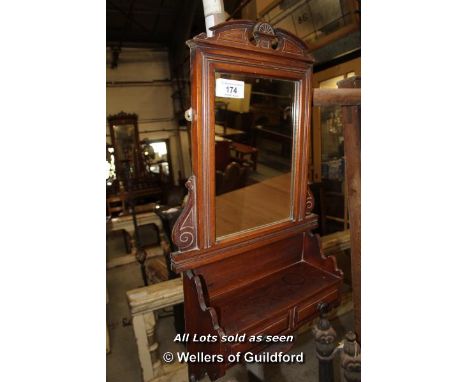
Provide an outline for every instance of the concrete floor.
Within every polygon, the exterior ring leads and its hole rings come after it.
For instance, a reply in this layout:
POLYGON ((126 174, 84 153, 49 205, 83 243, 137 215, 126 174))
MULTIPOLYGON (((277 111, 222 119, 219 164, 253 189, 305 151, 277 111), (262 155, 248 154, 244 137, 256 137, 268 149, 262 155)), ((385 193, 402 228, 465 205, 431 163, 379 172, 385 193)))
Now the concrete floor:
MULTIPOLYGON (((111 351, 107 356, 107 382, 138 382, 142 381, 136 345, 132 326, 125 324, 126 319, 130 323, 130 315, 125 294, 127 290, 143 286, 141 274, 139 265, 135 263, 107 270, 107 284, 109 299, 107 310, 107 318, 109 330, 111 351)), ((263 368, 264 380, 270 382, 303 382, 318 381, 318 362, 315 356, 315 346, 311 332, 307 331, 298 337, 290 353, 304 352, 305 363, 301 364, 271 364, 255 365, 263 368)), ((173 342, 175 335, 174 320, 169 311, 159 313, 157 332, 157 337, 160 344, 160 352, 170 351, 175 352, 184 350, 183 345, 173 342)), ((224 382, 248 382, 246 365, 237 365, 229 369, 224 377, 217 380, 224 382)), ((346 332, 353 329, 353 314, 350 312, 331 322, 337 333, 341 340, 346 332)), ((107 244, 108 258, 125 254, 122 238, 117 235, 109 238, 107 244)), ((339 374, 339 359, 335 359, 335 380, 339 374)), ((205 377, 202 382, 208 382, 209 378, 205 377)))

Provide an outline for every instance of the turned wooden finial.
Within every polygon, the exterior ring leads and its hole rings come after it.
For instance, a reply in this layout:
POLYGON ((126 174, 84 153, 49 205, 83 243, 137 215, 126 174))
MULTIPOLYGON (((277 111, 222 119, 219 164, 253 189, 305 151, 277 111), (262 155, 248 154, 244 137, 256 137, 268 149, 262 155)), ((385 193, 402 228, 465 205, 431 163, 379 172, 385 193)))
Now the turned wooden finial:
POLYGON ((357 341, 355 333, 351 332, 348 332, 345 337, 343 350, 341 356, 341 366, 344 372, 344 377, 347 382, 356 382, 361 380, 361 352, 360 347, 357 341))

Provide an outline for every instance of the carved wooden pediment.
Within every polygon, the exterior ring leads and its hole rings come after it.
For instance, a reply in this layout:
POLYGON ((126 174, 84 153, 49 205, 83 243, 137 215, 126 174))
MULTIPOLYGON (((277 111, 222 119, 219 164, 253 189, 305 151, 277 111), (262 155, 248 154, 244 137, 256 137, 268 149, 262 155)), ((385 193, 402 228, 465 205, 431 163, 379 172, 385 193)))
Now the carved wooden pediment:
POLYGON ((213 36, 209 37, 204 33, 200 34, 186 43, 190 46, 195 42, 204 42, 238 47, 239 48, 243 47, 250 50, 255 49, 261 50, 262 52, 275 53, 283 55, 293 55, 297 58, 300 57, 308 61, 313 62, 313 57, 309 52, 306 44, 295 36, 287 31, 280 28, 274 28, 269 24, 265 22, 259 22, 244 20, 235 20, 219 24, 211 28, 213 32, 213 36))

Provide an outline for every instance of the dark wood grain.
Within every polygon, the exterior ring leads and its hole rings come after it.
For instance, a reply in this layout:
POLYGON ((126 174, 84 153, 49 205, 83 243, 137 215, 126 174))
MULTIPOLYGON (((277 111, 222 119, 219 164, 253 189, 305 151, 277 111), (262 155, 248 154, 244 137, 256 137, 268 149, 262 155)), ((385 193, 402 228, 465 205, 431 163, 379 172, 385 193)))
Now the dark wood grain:
MULTIPOLYGON (((342 114, 344 133, 344 146, 346 161, 346 171, 348 192, 351 240, 351 265, 353 296, 355 323, 355 331, 359 343, 361 336, 361 275, 360 271, 361 267, 361 141, 360 110, 360 106, 342 106, 342 114)), ((339 82, 338 85, 340 89, 353 88, 360 91, 360 77, 356 76, 339 82)))
POLYGON ((313 100, 313 106, 331 106, 342 105, 351 106, 355 105, 356 106, 361 104, 361 93, 359 89, 352 89, 348 88, 338 89, 314 89, 313 100))
POLYGON ((236 290, 279 269, 285 268, 291 264, 301 261, 302 257, 302 234, 298 234, 280 241, 251 250, 245 252, 236 256, 233 256, 222 261, 213 263, 198 268, 196 272, 202 275, 206 284, 210 291, 210 296, 214 298, 219 295, 228 292, 233 289, 236 290), (250 265, 246 268, 246 260, 250 265))
MULTIPOLYGON (((204 294, 202 282, 199 276, 195 276, 190 270, 184 274, 183 288, 184 292, 185 326, 185 330, 192 338, 196 335, 199 336, 206 335, 216 336, 219 338, 225 334, 218 322, 216 311, 211 307, 207 306, 204 294), (188 317, 187 313, 191 314, 188 317)), ((227 365, 223 364, 194 362, 189 366, 189 375, 194 376, 197 380, 202 378, 207 371, 211 379, 216 379, 225 373, 227 365)), ((188 345, 188 349, 191 354, 206 354, 213 355, 222 353, 222 345, 219 341, 214 343, 206 342, 195 342, 191 341, 188 345)))
MULTIPOLYGON (((195 179, 191 202, 187 204, 185 218, 181 216, 173 232, 174 239, 182 234, 183 221, 191 212, 195 227, 194 242, 171 254, 172 269, 184 273, 186 332, 192 334, 240 334, 255 335, 291 333, 318 315, 317 307, 319 303, 339 304, 342 276, 333 258, 323 256, 319 238, 309 233, 318 226, 317 215, 313 213, 314 202, 308 187, 308 162, 310 147, 310 130, 312 90, 312 59, 304 42, 284 30, 276 29, 265 23, 238 20, 217 25, 212 38, 202 34, 187 42, 191 50, 192 102, 192 162, 195 179), (251 213, 248 225, 232 227, 237 221, 228 217, 239 212, 238 189, 215 197, 215 72, 256 75, 265 78, 295 81, 293 112, 294 117, 293 146, 291 173, 280 179, 273 179, 267 184, 256 184, 243 188, 242 192, 251 192, 253 200, 252 205, 242 205, 242 214, 251 213), (216 213, 220 208, 227 209, 226 218, 217 221, 216 213), (276 198, 273 204, 264 203, 269 195, 276 198), (223 232, 231 233, 224 237, 223 232)), ((190 380, 198 380, 207 372, 212 380, 221 377, 230 365, 226 355, 239 351, 262 351, 269 344, 250 342, 228 343, 202 343, 189 341, 186 348, 190 353, 221 354, 225 362, 189 362, 190 380)), ((287 350, 292 344, 281 345, 278 349, 287 350)))
POLYGON ((196 232, 197 228, 196 223, 196 210, 194 205, 196 188, 195 189, 196 180, 195 176, 192 175, 186 183, 186 187, 188 190, 188 198, 185 206, 174 226, 172 234, 172 239, 175 245, 181 250, 189 250, 197 247, 196 236, 196 232))

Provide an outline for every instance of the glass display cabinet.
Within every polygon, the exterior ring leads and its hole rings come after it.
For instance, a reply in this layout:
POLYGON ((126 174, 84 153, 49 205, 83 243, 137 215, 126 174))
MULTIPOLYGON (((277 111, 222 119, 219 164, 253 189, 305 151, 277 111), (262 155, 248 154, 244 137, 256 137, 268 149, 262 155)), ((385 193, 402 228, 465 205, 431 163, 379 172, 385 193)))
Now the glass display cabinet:
POLYGON ((128 172, 130 177, 138 177, 142 167, 139 143, 138 122, 138 116, 135 114, 130 114, 122 112, 118 114, 107 116, 112 143, 114 151, 116 171, 118 179, 124 179, 125 166, 128 166, 128 172))
MULTIPOLYGON (((310 232, 318 226, 318 216, 313 213, 314 201, 308 186, 308 159, 310 154, 312 83, 312 59, 304 42, 285 30, 272 28, 269 24, 236 20, 213 26, 213 36, 199 35, 187 42, 191 50, 192 100, 192 153, 193 173, 186 185, 189 191, 187 203, 173 229, 173 241, 179 250, 171 254, 172 269, 183 274, 186 333, 190 335, 186 350, 192 354, 203 354, 205 358, 189 363, 190 381, 199 380, 207 373, 212 380, 221 377, 234 362, 229 356, 237 353, 269 351, 271 343, 248 340, 254 336, 291 334, 318 315, 320 304, 335 306, 339 304, 342 275, 333 257, 323 257, 319 237, 310 232), (221 118, 218 111, 234 109, 254 115, 253 122, 245 126, 236 126, 236 132, 228 135, 228 124, 217 130, 215 125, 221 118), (214 342, 193 342, 195 336, 209 336, 214 342), (227 336, 237 336, 234 341, 223 341, 227 336), (259 109, 259 97, 267 98, 259 109), (216 107, 222 103, 227 104, 221 109, 216 107)), ((274 351, 287 351, 293 343, 275 343, 274 351)))

